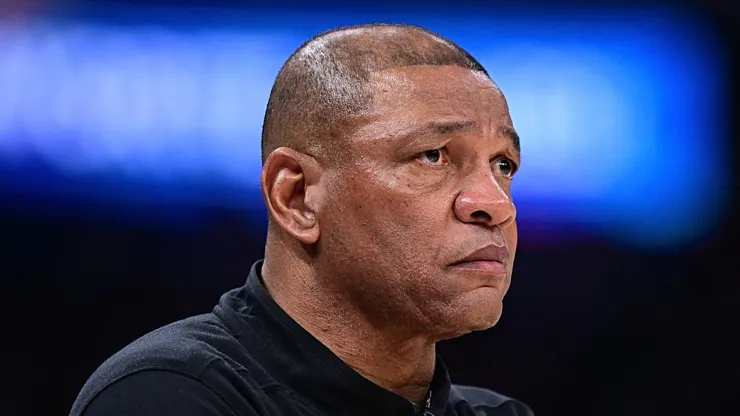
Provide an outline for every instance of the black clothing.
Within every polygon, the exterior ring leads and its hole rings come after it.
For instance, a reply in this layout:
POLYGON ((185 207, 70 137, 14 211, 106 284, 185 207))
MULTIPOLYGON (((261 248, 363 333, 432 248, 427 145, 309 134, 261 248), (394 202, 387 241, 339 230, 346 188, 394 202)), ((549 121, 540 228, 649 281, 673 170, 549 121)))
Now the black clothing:
MULTIPOLYGON (((287 315, 274 301, 261 283, 261 261, 254 265, 245 285, 224 294, 212 313, 192 317, 160 328, 135 341, 103 363, 85 384, 71 411, 72 416, 112 416, 127 415, 148 416, 177 415, 188 416, 315 415, 371 415, 376 416, 415 415, 417 406, 400 396, 380 387, 358 374, 287 315)), ((444 416, 466 415, 531 416, 531 410, 520 402, 484 389, 451 385, 446 367, 438 357, 426 407, 427 415, 444 416)))

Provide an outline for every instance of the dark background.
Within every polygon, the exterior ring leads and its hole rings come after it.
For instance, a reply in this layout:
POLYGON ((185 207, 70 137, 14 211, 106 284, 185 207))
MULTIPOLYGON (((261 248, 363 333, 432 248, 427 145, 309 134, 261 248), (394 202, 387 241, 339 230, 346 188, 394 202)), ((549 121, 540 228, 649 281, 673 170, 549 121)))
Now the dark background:
MULTIPOLYGON (((740 206, 733 205, 730 218, 706 241, 680 252, 660 253, 629 250, 585 234, 579 241, 562 247, 528 244, 524 237, 518 252, 515 277, 500 324, 491 330, 446 342, 440 346, 456 382, 490 387, 529 403, 539 415, 683 415, 738 414, 738 345, 733 339, 739 327, 734 312, 738 303, 738 279, 735 231, 740 206)), ((250 213, 203 207, 204 220, 199 227, 184 229, 134 220, 136 209, 125 209, 119 217, 99 216, 51 215, 58 200, 6 192, 0 193, 0 236, 3 241, 1 302, 7 328, 2 344, 5 374, 0 410, 1 415, 37 415, 66 414, 86 378, 104 359, 143 333, 177 319, 211 310, 222 292, 242 284, 252 262, 262 257, 265 230, 243 220, 248 216, 265 216, 263 210, 250 213)), ((706 1, 691 5, 696 13, 703 13, 717 25, 733 52, 733 75, 737 72, 735 28, 739 16, 730 4, 706 1)), ((66 206, 93 204, 83 200, 66 200, 66 206)), ((197 0, 170 2, 160 0, 147 3, 197 3, 197 0)), ((219 0, 215 4, 235 8, 234 2, 219 0)), ((737 101, 737 78, 733 78, 733 101, 737 101)), ((728 112, 734 123, 732 138, 737 137, 737 119, 728 112)), ((702 189, 685 189, 701 199, 702 189)), ((688 171, 702 167, 698 157, 696 166, 687 166, 688 171)), ((439 11, 458 6, 438 5, 439 11)))

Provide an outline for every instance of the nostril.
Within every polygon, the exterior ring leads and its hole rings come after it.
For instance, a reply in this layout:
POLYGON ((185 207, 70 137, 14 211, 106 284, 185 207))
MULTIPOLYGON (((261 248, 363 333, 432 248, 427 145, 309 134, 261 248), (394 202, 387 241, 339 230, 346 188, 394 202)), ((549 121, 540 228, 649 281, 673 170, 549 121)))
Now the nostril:
POLYGON ((472 219, 479 221, 484 221, 488 222, 492 221, 492 217, 487 213, 485 211, 480 210, 473 212, 471 215, 472 219))

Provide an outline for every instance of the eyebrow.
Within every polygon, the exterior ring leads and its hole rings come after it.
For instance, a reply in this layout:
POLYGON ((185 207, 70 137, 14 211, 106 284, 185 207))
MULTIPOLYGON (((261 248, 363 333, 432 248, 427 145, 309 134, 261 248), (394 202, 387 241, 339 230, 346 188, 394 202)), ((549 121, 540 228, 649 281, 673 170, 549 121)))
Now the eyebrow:
POLYGON ((518 134, 514 128, 510 126, 503 126, 499 128, 499 134, 509 138, 512 142, 517 152, 521 152, 520 145, 520 138, 518 134))
MULTIPOLYGON (((422 131, 436 135, 444 135, 455 134, 476 129, 478 124, 474 121, 470 120, 468 121, 432 121, 426 124, 422 129, 422 131)), ((521 152, 520 145, 520 139, 518 134, 514 128, 510 126, 501 126, 498 130, 498 134, 508 138, 512 143, 517 151, 517 152, 521 152)))
POLYGON ((477 125, 476 121, 452 121, 448 122, 440 121, 432 121, 427 124, 425 130, 430 133, 441 135, 455 134, 475 129, 477 125))

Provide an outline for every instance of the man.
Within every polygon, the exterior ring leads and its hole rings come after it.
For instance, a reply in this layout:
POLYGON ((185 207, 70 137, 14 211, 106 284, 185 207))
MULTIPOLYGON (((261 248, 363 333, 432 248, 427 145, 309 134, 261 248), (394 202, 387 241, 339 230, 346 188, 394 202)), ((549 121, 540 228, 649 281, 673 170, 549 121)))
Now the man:
POLYGON ((515 211, 510 192, 512 178, 520 165, 519 144, 504 97, 481 65, 463 49, 435 34, 416 27, 397 25, 367 25, 334 30, 310 40, 292 55, 278 74, 267 105, 262 138, 263 154, 262 191, 270 215, 264 262, 255 263, 244 287, 226 293, 212 312, 168 325, 137 340, 104 363, 85 385, 73 408, 72 415, 436 415, 532 415, 528 406, 488 390, 451 385, 445 366, 435 352, 436 342, 493 326, 501 315, 503 298, 509 286, 517 239, 515 211))

